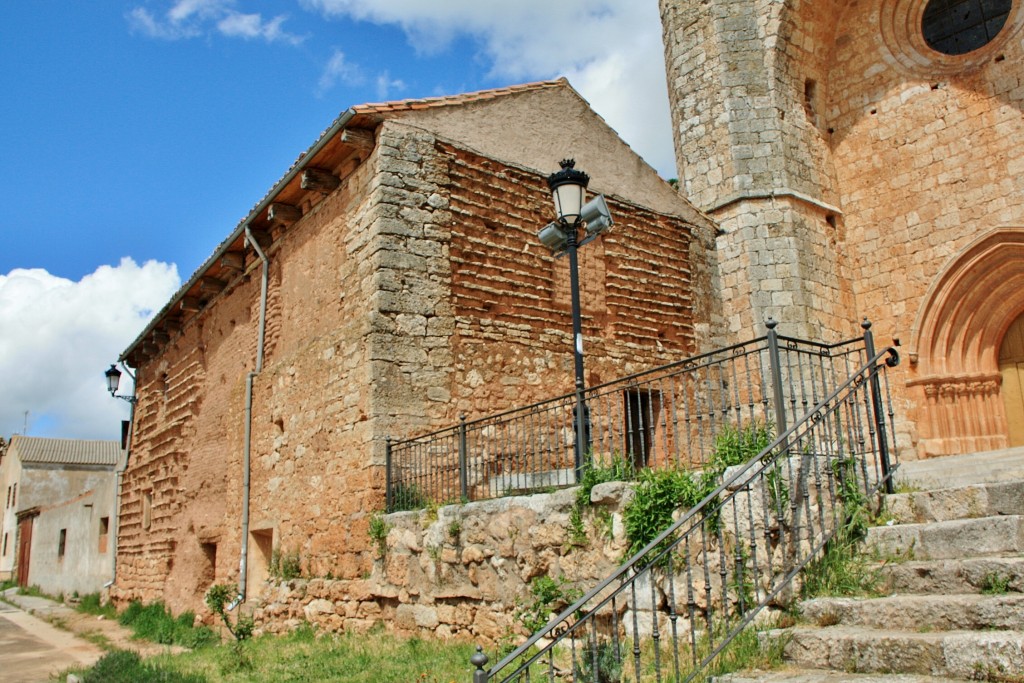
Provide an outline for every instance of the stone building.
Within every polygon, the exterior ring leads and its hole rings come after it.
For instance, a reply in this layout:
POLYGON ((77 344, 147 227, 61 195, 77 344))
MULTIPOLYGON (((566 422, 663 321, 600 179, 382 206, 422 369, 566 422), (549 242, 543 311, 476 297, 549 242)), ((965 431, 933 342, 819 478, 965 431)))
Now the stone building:
POLYGON ((726 332, 741 338, 771 314, 792 334, 829 339, 852 336, 850 320, 868 316, 882 342, 897 338, 906 361, 900 368, 899 438, 904 457, 940 455, 1024 445, 1024 402, 1021 394, 1024 342, 1024 165, 1022 105, 1024 101, 1024 5, 1008 0, 717 0, 660 0, 681 192, 721 226, 718 248, 726 332))
POLYGON ((113 577, 116 470, 123 453, 120 442, 43 438, 14 435, 0 461, 0 484, 5 496, 0 564, 0 578, 14 578, 21 586, 36 586, 48 594, 96 593, 113 577))
POLYGON ((539 244, 535 233, 553 217, 545 178, 567 156, 592 176, 591 191, 606 195, 616 222, 614 230, 580 250, 588 385, 702 350, 714 325, 714 226, 624 144, 563 79, 445 98, 357 106, 342 114, 255 207, 122 355, 138 371, 130 456, 123 480, 115 599, 164 599, 175 609, 199 606, 209 584, 237 581, 242 592, 264 579, 276 550, 300 554, 305 572, 347 578, 363 576, 373 563, 367 530, 371 515, 382 508, 385 437, 403 437, 456 423, 459 415, 479 416, 572 390, 568 267, 539 244))

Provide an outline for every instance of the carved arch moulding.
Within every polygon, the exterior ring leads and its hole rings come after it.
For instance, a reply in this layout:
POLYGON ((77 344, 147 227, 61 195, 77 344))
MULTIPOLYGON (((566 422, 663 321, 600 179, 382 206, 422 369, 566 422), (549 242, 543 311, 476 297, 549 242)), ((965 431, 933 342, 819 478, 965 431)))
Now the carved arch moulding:
POLYGON ((908 386, 918 405, 919 456, 927 457, 1004 448, 1008 446, 1006 413, 1000 390, 1001 378, 998 362, 1000 344, 1010 325, 1024 310, 1024 227, 1011 226, 992 229, 968 245, 947 264, 935 279, 921 303, 912 332, 909 358, 911 366, 908 386))

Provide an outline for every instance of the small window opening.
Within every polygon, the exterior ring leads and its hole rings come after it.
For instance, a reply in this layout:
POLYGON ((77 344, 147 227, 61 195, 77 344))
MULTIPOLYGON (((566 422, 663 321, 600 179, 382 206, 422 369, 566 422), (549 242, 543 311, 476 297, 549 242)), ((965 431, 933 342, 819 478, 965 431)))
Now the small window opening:
POLYGON ((625 390, 623 404, 625 415, 625 447, 627 459, 636 470, 650 465, 650 456, 652 451, 658 417, 661 409, 661 392, 649 389, 625 390))
POLYGON ((58 559, 62 559, 64 557, 66 548, 66 529, 61 529, 59 533, 59 537, 57 553, 58 559))
POLYGON ((3 534, 2 552, 2 556, 7 556, 8 536, 8 532, 3 534))

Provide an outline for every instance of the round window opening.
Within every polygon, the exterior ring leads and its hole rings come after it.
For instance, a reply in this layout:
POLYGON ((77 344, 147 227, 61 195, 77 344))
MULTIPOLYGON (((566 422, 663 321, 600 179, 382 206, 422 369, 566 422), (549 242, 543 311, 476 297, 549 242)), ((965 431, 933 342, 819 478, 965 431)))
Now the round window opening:
POLYGON ((975 50, 991 42, 1003 27, 1011 10, 1012 0, 930 0, 925 9, 922 20, 922 34, 928 46, 937 51, 949 55, 961 55, 975 50))

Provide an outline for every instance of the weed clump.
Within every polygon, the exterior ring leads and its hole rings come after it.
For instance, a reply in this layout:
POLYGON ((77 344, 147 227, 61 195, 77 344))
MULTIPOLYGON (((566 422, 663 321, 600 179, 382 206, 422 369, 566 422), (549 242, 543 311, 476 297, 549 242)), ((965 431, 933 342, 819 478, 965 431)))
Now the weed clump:
POLYGON ((193 649, 219 642, 217 635, 206 626, 194 627, 195 614, 189 610, 176 617, 172 615, 163 602, 158 601, 145 606, 140 601, 133 601, 118 617, 119 622, 133 631, 136 638, 148 640, 161 644, 178 645, 193 649))

